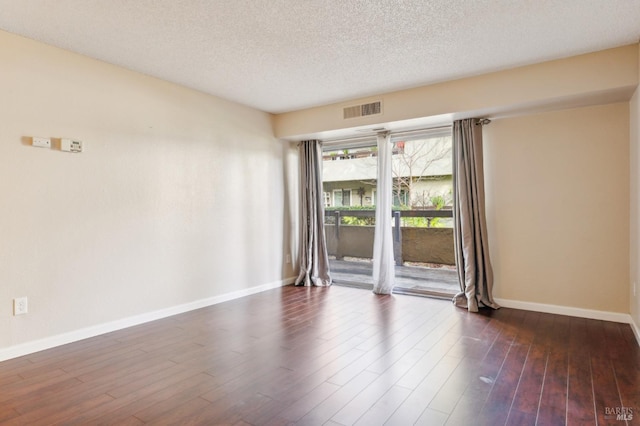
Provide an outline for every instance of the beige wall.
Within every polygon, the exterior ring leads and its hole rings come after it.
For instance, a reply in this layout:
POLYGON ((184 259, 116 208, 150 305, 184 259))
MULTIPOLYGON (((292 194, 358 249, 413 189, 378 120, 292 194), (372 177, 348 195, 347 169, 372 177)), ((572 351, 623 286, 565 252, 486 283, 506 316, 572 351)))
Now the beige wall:
POLYGON ((630 287, 629 293, 630 303, 630 312, 636 328, 637 336, 640 342, 640 226, 640 89, 637 89, 630 103, 630 168, 631 172, 630 187, 630 287))
POLYGON ((622 313, 628 313, 629 277, 629 104, 619 103, 497 120, 484 128, 487 205, 490 248, 495 274, 495 297, 506 299, 622 313))
POLYGON ((0 241, 0 349, 128 317, 267 284, 277 283, 294 275, 284 256, 295 242, 290 221, 297 211, 284 209, 296 192, 288 186, 296 155, 273 136, 271 115, 39 43, 0 32, 0 241), (26 136, 80 138, 86 147, 80 155, 29 146, 26 136), (30 313, 20 316, 12 316, 12 298, 28 296, 30 313))
POLYGON ((606 102, 628 100, 638 84, 638 44, 627 46, 503 71, 385 94, 368 98, 280 114, 275 117, 275 135, 282 138, 324 137, 323 132, 359 126, 379 127, 383 124, 429 117, 443 116, 450 122, 453 117, 512 114, 524 111, 582 105, 591 105, 606 102), (380 99, 384 102, 384 115, 346 120, 342 119, 342 110, 344 106, 380 99))

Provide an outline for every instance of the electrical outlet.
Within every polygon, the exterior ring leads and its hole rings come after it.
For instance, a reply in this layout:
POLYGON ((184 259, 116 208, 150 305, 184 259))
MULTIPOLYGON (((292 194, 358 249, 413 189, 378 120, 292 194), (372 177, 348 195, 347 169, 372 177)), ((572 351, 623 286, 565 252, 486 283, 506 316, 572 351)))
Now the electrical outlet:
POLYGON ((291 256, 290 254, 286 254, 285 260, 286 258, 286 263, 289 264, 291 263, 291 256))
POLYGON ((637 288, 637 284, 634 280, 633 285, 633 295, 636 296, 637 294, 636 290, 637 288))
POLYGON ((50 138, 36 137, 32 137, 32 145, 36 147, 51 148, 51 140, 50 138))
POLYGON ((20 297, 14 299, 14 316, 28 313, 28 301, 27 297, 20 297))

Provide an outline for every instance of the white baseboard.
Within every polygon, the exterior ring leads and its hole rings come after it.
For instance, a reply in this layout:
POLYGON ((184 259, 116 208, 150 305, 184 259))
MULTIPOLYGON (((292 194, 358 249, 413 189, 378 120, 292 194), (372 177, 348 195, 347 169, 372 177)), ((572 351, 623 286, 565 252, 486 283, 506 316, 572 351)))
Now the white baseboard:
POLYGON ((635 336, 637 341, 640 347, 640 326, 631 318, 630 324, 635 336))
POLYGON ((593 310, 557 305, 546 304, 513 300, 496 298, 495 301, 500 305, 504 307, 531 311, 571 316, 575 317, 602 320, 623 323, 631 323, 631 316, 628 314, 605 311, 593 310))
POLYGON ((497 303, 504 307, 531 311, 555 314, 608 321, 630 324, 633 331, 640 346, 640 331, 629 314, 605 311, 593 310, 563 306, 513 300, 506 299, 494 298, 497 303))
POLYGON ((295 276, 282 280, 221 295, 163 309, 134 316, 53 336, 0 349, 0 361, 11 359, 47 349, 107 333, 186 312, 221 303, 294 283, 295 276))

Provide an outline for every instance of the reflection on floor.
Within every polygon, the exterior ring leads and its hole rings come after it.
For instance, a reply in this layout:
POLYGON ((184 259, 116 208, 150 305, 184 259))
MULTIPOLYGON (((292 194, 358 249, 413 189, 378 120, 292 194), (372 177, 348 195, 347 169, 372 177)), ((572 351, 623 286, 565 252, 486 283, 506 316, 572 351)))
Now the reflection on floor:
MULTIPOLYGON (((414 266, 395 266, 396 284, 394 293, 426 295, 434 297, 450 298, 459 291, 457 273, 455 269, 435 268, 429 268, 414 266)), ((367 261, 355 261, 330 259, 331 277, 335 284, 373 289, 372 272, 372 263, 367 261)))

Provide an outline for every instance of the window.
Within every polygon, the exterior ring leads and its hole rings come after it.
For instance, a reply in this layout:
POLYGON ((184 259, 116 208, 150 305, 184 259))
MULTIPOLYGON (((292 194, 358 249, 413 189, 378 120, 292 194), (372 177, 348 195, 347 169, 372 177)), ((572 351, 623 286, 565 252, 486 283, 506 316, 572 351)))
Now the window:
POLYGON ((324 206, 325 207, 330 207, 331 205, 331 196, 329 192, 323 192, 324 206))
POLYGON ((409 204, 409 200, 408 191, 404 190, 400 190, 399 192, 395 190, 393 192, 393 206, 395 207, 399 207, 408 206, 409 204))
POLYGON ((338 189, 333 191, 333 206, 338 207, 347 207, 351 205, 351 189, 338 189))
POLYGON ((342 195, 343 206, 351 206, 351 191, 350 189, 348 190, 343 190, 342 195))

